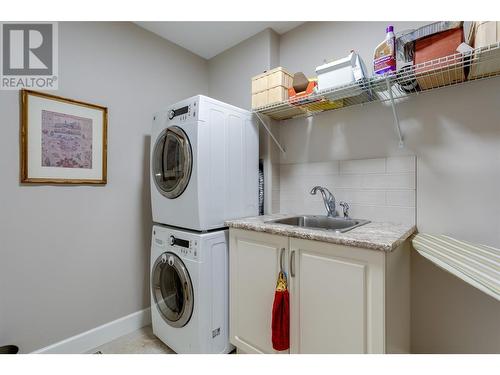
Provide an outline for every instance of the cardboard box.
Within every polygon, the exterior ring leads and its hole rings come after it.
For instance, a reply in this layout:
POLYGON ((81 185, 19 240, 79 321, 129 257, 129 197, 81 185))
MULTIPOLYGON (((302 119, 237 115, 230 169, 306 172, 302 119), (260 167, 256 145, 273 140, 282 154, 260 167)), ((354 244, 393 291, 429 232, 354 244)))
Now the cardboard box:
POLYGON ((286 87, 282 86, 277 86, 267 90, 268 94, 268 99, 267 97, 268 104, 272 104, 277 103, 284 101, 288 99, 288 90, 286 87))
POLYGON ((293 75, 283 68, 279 67, 268 72, 268 90, 277 86, 282 86, 288 88, 292 86, 293 82, 293 75))
POLYGON ((293 82, 293 75, 291 74, 282 67, 279 67, 265 72, 252 78, 252 107, 253 109, 272 104, 284 101, 288 99, 288 88, 292 86, 293 82))
POLYGON ((258 93, 252 94, 252 108, 254 109, 262 107, 268 105, 279 103, 288 100, 288 89, 282 86, 278 86, 258 93))
POLYGON ((267 90, 268 85, 267 82, 267 76, 266 74, 262 74, 260 75, 252 78, 252 94, 254 94, 267 90))
POLYGON ((253 109, 265 106, 268 102, 268 94, 267 90, 254 94, 252 94, 252 107, 253 109))
POLYGON ((253 94, 279 86, 287 88, 291 87, 293 80, 293 75, 286 70, 282 67, 278 67, 271 70, 267 71, 252 78, 252 94, 253 94))
POLYGON ((411 29, 399 32, 396 35, 396 57, 398 66, 398 70, 403 67, 413 64, 415 48, 415 42, 420 39, 429 37, 434 35, 440 33, 454 29, 463 28, 465 22, 461 21, 440 21, 438 22, 431 23, 416 29, 411 29))
POLYGON ((458 28, 438 33, 428 37, 420 39, 415 42, 415 53, 414 57, 415 73, 419 86, 423 90, 464 81, 465 77, 462 55, 457 55, 457 48, 464 40, 464 33, 462 28, 458 28))
POLYGON ((488 46, 492 44, 500 42, 500 21, 475 21, 472 25, 469 36, 469 44, 475 48, 479 48, 488 46))

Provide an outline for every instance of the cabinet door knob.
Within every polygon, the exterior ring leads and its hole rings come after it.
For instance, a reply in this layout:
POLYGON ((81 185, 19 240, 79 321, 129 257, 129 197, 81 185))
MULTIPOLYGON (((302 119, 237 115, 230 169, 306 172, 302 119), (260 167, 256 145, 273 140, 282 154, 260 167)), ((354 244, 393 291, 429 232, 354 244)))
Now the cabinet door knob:
POLYGON ((295 250, 292 250, 290 254, 290 266, 289 264, 290 270, 290 275, 291 277, 295 277, 295 250))

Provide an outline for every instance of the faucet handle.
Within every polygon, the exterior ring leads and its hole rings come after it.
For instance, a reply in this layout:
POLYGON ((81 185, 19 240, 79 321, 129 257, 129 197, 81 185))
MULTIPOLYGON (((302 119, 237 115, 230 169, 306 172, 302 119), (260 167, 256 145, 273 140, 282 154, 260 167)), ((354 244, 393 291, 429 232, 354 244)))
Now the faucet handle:
POLYGON ((343 215, 345 219, 348 219, 349 217, 349 209, 350 207, 348 203, 344 201, 342 201, 338 203, 343 209, 343 215))

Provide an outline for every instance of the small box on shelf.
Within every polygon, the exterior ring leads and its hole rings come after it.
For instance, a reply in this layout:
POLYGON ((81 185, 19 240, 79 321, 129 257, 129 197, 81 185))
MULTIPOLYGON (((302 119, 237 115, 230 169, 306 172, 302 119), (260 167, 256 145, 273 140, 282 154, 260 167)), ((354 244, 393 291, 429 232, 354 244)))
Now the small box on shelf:
POLYGON ((492 45, 500 42, 500 21, 485 21, 481 22, 473 22, 470 30, 469 39, 469 44, 475 48, 476 50, 473 57, 476 63, 470 68, 469 79, 476 79, 491 75, 500 72, 500 49, 496 48, 488 48, 492 45))
POLYGON ((282 67, 277 67, 277 68, 267 71, 252 78, 252 108, 257 108, 286 100, 288 99, 288 88, 292 86, 293 76, 287 70, 282 67))
POLYGON ((457 48, 464 40, 464 35, 463 28, 461 27, 430 35, 431 36, 415 41, 415 53, 414 57, 415 69, 415 74, 419 85, 422 90, 443 86, 464 81, 465 77, 462 55, 457 55, 457 48))

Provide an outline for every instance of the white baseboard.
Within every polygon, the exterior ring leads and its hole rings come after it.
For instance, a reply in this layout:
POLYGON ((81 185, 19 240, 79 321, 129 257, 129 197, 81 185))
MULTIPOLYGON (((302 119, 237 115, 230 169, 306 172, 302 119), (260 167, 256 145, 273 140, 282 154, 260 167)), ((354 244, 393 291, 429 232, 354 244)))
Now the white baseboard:
POLYGON ((147 325, 151 324, 151 317, 150 308, 147 308, 107 323, 77 335, 40 349, 33 352, 33 354, 76 354, 85 353, 95 348, 126 334, 130 333, 147 325))

